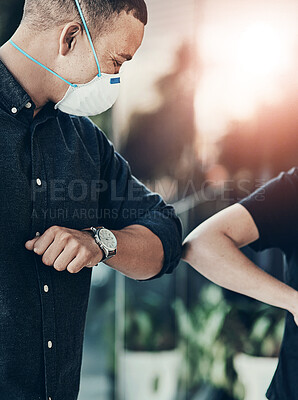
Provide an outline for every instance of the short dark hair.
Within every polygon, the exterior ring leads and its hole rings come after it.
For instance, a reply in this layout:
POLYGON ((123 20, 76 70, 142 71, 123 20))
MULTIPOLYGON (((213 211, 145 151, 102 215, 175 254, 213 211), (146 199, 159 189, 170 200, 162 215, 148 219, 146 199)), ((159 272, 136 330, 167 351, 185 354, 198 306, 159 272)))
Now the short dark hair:
MULTIPOLYGON (((132 13, 134 17, 146 25, 148 21, 148 14, 146 4, 144 0, 79 0, 81 8, 90 30, 97 32, 101 31, 103 27, 113 16, 118 15, 123 11, 127 13, 132 13)), ((54 26, 69 22, 72 18, 82 22, 74 0, 25 0, 24 10, 22 22, 26 22, 37 29, 48 29, 54 26)))

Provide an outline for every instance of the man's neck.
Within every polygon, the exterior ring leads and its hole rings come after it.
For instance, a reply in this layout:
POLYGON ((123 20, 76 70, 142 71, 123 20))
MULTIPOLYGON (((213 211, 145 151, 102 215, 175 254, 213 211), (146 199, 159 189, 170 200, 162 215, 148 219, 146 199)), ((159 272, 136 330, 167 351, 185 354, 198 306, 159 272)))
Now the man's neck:
MULTIPOLYGON (((46 71, 37 65, 16 49, 7 41, 0 49, 0 58, 1 60, 9 70, 14 77, 29 95, 36 106, 34 113, 34 117, 40 111, 49 100, 46 82, 49 81, 49 77, 46 71)), ((27 52, 33 57, 35 58, 34 50, 32 46, 29 50, 25 48, 27 43, 31 42, 24 37, 23 33, 18 30, 11 39, 18 44, 21 48, 27 52)))

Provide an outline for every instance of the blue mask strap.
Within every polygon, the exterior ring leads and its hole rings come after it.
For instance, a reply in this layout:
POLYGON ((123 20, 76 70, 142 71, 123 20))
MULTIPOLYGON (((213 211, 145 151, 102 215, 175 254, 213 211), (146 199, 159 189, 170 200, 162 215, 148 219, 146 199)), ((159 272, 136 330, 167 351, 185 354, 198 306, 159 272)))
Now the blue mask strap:
POLYGON ((77 87, 77 85, 71 83, 56 73, 41 63, 36 60, 28 54, 18 46, 10 39, 9 41, 15 48, 32 61, 57 77, 65 82, 69 85, 73 87, 77 87))
POLYGON ((77 7, 83 23, 86 33, 92 49, 95 59, 98 69, 99 75, 98 73, 99 78, 101 75, 101 71, 99 63, 94 47, 89 31, 87 25, 86 21, 83 14, 78 0, 75 0, 77 7))

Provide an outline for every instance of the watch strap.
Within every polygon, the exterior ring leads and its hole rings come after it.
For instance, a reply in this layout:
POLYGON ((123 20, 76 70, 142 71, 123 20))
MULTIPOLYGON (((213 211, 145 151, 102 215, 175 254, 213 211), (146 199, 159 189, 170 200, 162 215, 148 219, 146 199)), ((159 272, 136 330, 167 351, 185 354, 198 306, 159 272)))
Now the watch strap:
POLYGON ((96 235, 97 232, 101 230, 99 229, 105 229, 103 228, 105 227, 101 226, 97 228, 92 227, 83 229, 85 231, 86 231, 90 232, 93 236, 97 245, 99 246, 102 251, 103 255, 103 257, 101 261, 99 262, 103 262, 111 258, 116 255, 117 251, 116 249, 112 251, 110 251, 98 241, 98 237, 96 235))

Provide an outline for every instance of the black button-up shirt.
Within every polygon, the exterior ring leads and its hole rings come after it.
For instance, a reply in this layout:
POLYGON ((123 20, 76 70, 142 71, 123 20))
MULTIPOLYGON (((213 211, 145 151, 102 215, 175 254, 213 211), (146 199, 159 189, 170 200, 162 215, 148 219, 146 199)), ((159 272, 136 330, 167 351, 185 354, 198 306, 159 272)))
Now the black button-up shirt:
POLYGON ((71 116, 54 109, 54 105, 51 101, 32 119, 35 106, 32 100, 6 67, 0 60, 0 166, 1 170, 0 191, 0 218, 1 222, 0 243, 0 400, 74 400, 78 398, 85 318, 88 301, 92 268, 83 268, 78 274, 71 274, 67 270, 60 272, 42 263, 42 258, 24 247, 25 242, 54 225, 80 230, 92 226, 103 226, 118 230, 133 224, 145 225, 161 239, 165 253, 164 266, 158 277, 165 273, 171 273, 178 263, 181 255, 181 223, 171 205, 167 205, 159 195, 151 192, 131 174, 130 166, 114 149, 113 145, 89 118, 71 116))

